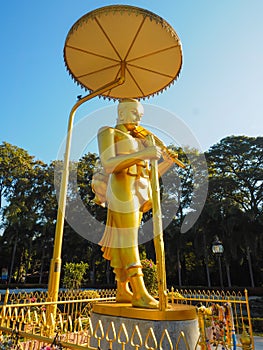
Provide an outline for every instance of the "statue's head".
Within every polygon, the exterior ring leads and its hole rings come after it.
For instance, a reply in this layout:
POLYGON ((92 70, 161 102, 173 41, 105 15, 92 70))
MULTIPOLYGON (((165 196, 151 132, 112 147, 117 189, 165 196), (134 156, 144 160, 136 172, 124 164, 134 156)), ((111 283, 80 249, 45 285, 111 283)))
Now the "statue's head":
POLYGON ((133 126, 134 129, 134 126, 138 125, 144 113, 144 109, 142 105, 138 100, 129 98, 125 98, 120 100, 118 106, 118 115, 117 124, 124 124, 129 129, 133 126))

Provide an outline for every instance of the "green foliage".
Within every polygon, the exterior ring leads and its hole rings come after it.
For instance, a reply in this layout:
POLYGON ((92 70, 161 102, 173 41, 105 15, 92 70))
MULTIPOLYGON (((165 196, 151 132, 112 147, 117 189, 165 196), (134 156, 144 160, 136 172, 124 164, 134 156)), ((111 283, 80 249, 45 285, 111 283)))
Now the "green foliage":
POLYGON ((82 297, 80 298, 87 299, 93 299, 100 298, 100 295, 97 290, 85 290, 81 291, 79 295, 82 297))
POLYGON ((141 260, 143 275, 144 273, 144 279, 145 285, 149 293, 154 296, 158 294, 158 288, 157 267, 155 263, 150 259, 144 259, 142 260, 141 260))
POLYGON ((210 186, 212 198, 219 200, 228 206, 233 205, 249 215, 250 219, 253 220, 263 214, 262 213, 263 168, 262 161, 263 137, 256 138, 243 136, 231 136, 223 139, 218 143, 211 147, 207 155, 208 165, 209 163, 211 177, 210 186))
POLYGON ((88 267, 88 263, 85 263, 81 261, 80 263, 75 263, 71 262, 64 265, 64 273, 63 284, 65 288, 70 289, 78 289, 80 288, 84 278, 84 276, 88 267))

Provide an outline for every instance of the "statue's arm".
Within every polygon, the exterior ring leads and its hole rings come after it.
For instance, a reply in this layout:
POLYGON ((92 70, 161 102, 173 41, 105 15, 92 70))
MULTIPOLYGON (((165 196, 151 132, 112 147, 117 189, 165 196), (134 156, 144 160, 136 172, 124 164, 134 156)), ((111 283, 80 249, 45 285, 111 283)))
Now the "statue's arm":
POLYGON ((108 127, 104 127, 99 130, 98 137, 98 142, 101 162, 104 168, 107 173, 119 172, 132 166, 137 163, 141 160, 154 159, 159 159, 161 155, 161 151, 159 147, 154 146, 148 147, 142 150, 132 153, 128 154, 116 155, 115 148, 115 139, 114 135, 115 129, 108 127))
POLYGON ((174 163, 174 161, 169 157, 168 156, 166 157, 163 155, 164 160, 158 164, 158 171, 159 177, 160 177, 166 173, 171 167, 174 163))

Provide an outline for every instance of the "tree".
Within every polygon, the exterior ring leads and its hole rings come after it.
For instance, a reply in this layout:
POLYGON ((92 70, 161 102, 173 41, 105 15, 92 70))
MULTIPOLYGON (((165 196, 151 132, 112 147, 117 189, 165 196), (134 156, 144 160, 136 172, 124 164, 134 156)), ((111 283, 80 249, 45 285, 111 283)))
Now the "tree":
POLYGON ((32 240, 36 237, 39 227, 39 217, 41 210, 42 203, 39 191, 42 188, 39 175, 43 170, 45 164, 39 161, 37 161, 24 150, 15 146, 13 146, 7 143, 3 143, 0 147, 1 166, 0 167, 0 184, 1 194, 5 201, 5 206, 2 207, 2 225, 4 229, 4 238, 7 247, 11 245, 13 247, 11 256, 9 282, 12 276, 15 257, 16 259, 16 280, 20 280, 22 273, 26 273, 29 267, 32 253, 32 240))
POLYGON ((4 198, 7 202, 14 196, 16 187, 20 181, 26 182, 27 176, 31 170, 34 163, 34 157, 30 156, 27 151, 21 148, 12 145, 4 141, 0 146, 0 208, 2 208, 4 198))
MULTIPOLYGON (((206 167, 198 166, 204 159, 197 151, 177 149, 179 159, 188 165, 184 170, 174 165, 160 181, 161 190, 167 277, 171 285, 176 279, 179 285, 207 283, 209 287, 217 277, 212 275, 217 267, 211 251, 211 244, 215 235, 219 236, 225 246, 224 259, 228 285, 248 285, 258 285, 262 284, 263 244, 263 217, 262 206, 263 172, 262 168, 263 146, 262 137, 254 138, 242 136, 230 136, 213 145, 206 154, 209 168, 209 189, 206 202, 200 217, 193 227, 192 223, 199 214, 203 199, 200 193, 205 192, 206 167), (189 230, 182 235, 182 226, 189 230)), ((9 272, 19 281, 24 273, 28 275, 38 273, 39 282, 43 282, 44 272, 48 273, 54 238, 57 213, 57 199, 63 162, 55 161, 48 165, 37 160, 26 151, 3 141, 0 147, 0 184, 2 227, 3 231, 0 237, 0 267, 9 267, 9 272)), ((98 156, 89 152, 78 161, 70 164, 68 200, 63 240, 62 258, 64 262, 77 263, 81 260, 89 263, 90 271, 96 272, 96 283, 110 282, 110 268, 102 257, 98 242, 102 235, 106 219, 106 209, 92 202, 94 195, 91 188, 91 182, 94 166, 98 156), (72 223, 78 223, 77 231, 72 223)), ((144 240, 149 239, 144 245, 149 259, 156 259, 152 238, 151 211, 144 215, 144 223, 140 229, 140 234, 144 240)))
POLYGON ((211 181, 217 181, 216 188, 218 197, 222 200, 228 199, 237 205, 240 209, 248 214, 253 222, 262 214, 263 208, 263 137, 259 137, 255 138, 243 136, 231 136, 223 139, 217 144, 211 147, 208 152, 207 156, 209 164, 211 177, 211 181))
POLYGON ((163 178, 161 187, 162 193, 162 211, 164 225, 167 221, 169 224, 164 231, 165 244, 167 251, 166 256, 168 263, 172 267, 169 272, 174 271, 175 266, 178 274, 178 283, 181 287, 183 283, 183 264, 185 267, 185 277, 191 270, 189 263, 194 252, 190 249, 191 233, 191 229, 200 214, 205 201, 207 182, 207 169, 204 155, 193 149, 185 149, 177 148, 176 151, 180 160, 187 166, 183 169, 175 165, 171 168, 163 178), (188 244, 188 249, 185 248, 188 244))
POLYGON ((22 149, 4 142, 0 147, 1 157, 1 193, 5 201, 2 207, 2 225, 4 230, 2 239, 4 243, 4 248, 5 252, 9 251, 9 257, 11 257, 11 261, 3 261, 2 263, 9 266, 9 281, 11 281, 12 274, 14 273, 18 282, 22 274, 32 273, 39 270, 43 273, 44 261, 47 258, 48 246, 53 245, 55 221, 56 217, 57 205, 54 188, 54 173, 52 163, 49 167, 44 163, 35 159, 22 149))
POLYGON ((63 285, 68 289, 78 289, 80 288, 84 278, 84 276, 88 267, 88 263, 84 263, 82 261, 78 263, 68 262, 64 265, 64 272, 63 285))
POLYGON ((239 239, 240 248, 244 251, 249 265, 249 269, 252 288, 254 285, 254 281, 251 257, 252 252, 256 253, 254 244, 259 238, 258 233, 254 228, 262 216, 263 204, 263 139, 262 137, 230 136, 223 139, 217 144, 211 147, 208 152, 207 157, 209 165, 210 181, 210 196, 217 204, 219 209, 218 213, 221 217, 221 225, 227 242, 229 243, 233 234, 233 227, 237 222, 237 214, 242 212, 247 216, 246 232, 242 239, 239 239), (232 213, 235 209, 235 214, 232 213))

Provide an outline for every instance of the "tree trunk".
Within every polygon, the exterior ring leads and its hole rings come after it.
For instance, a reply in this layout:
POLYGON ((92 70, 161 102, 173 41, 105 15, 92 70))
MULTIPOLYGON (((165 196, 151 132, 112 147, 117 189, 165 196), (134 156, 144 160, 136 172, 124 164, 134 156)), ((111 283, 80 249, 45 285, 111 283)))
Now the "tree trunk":
POLYGON ((228 283, 228 287, 231 287, 232 285, 231 281, 230 268, 230 264, 227 262, 225 262, 226 266, 227 278, 228 283))
POLYGON ((177 251, 177 258, 178 274, 178 283, 179 287, 182 287, 182 283, 181 268, 180 254, 180 250, 178 248, 177 251))
POLYGON ((210 273, 208 264, 207 249, 205 233, 203 233, 203 237, 204 251, 204 257, 205 265, 207 280, 208 287, 210 288, 211 286, 210 273))
POLYGON ((10 269, 8 283, 9 285, 11 282, 13 271, 15 257, 17 245, 18 237, 18 233, 16 233, 14 245, 12 255, 10 269))
POLYGON ((39 279, 39 284, 43 283, 42 282, 43 274, 45 255, 45 245, 42 251, 41 262, 40 272, 39 279))
POLYGON ((251 282, 251 287, 253 288, 255 287, 253 273, 251 258, 250 248, 248 246, 247 248, 247 259, 248 261, 249 271, 251 282))
POLYGON ((25 258, 25 263, 24 282, 26 281, 26 278, 28 274, 28 271, 30 267, 30 263, 32 251, 32 238, 30 238, 29 246, 28 251, 28 256, 29 257, 25 258))
POLYGON ((107 285, 111 284, 110 283, 110 261, 108 260, 106 260, 106 275, 107 285))

